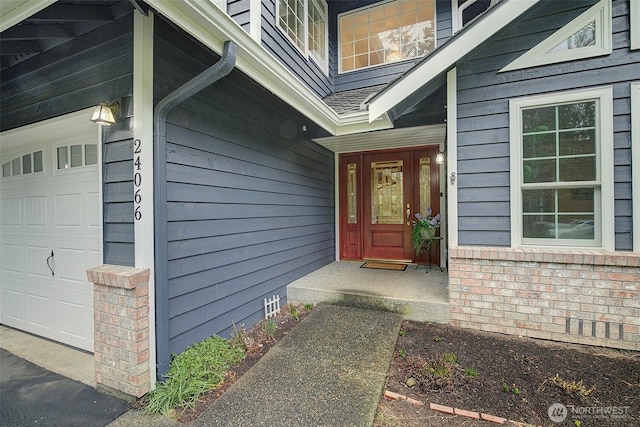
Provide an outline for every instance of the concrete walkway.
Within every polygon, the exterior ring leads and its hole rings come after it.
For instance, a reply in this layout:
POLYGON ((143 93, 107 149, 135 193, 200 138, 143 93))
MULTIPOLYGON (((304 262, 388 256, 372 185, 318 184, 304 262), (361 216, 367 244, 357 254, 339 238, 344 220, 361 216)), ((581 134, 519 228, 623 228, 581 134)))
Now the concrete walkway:
POLYGON ((317 307, 288 335, 275 346, 235 384, 206 410, 193 425, 202 426, 371 426, 374 420, 377 405, 381 397, 389 365, 401 324, 402 316, 394 313, 328 305, 322 305, 317 307))

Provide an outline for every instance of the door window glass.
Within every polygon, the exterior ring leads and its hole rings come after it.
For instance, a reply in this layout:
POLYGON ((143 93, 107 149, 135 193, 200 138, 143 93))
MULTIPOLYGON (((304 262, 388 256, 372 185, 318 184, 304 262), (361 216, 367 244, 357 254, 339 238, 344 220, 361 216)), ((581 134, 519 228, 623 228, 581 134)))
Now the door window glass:
POLYGON ((371 212, 372 216, 371 221, 372 224, 404 224, 403 174, 403 160, 398 161, 382 162, 375 162, 371 164, 372 178, 371 198, 372 208, 371 212))
POLYGON ((357 183, 356 164, 348 164, 347 188, 348 196, 347 200, 348 222, 350 224, 357 224, 357 183))

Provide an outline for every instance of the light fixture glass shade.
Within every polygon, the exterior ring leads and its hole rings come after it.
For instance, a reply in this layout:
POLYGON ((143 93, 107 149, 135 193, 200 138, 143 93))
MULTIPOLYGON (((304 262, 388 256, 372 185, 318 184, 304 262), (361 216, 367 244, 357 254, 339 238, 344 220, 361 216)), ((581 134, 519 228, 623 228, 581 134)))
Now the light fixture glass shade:
POLYGON ((95 123, 99 125, 108 126, 115 123, 114 113, 113 112, 110 105, 108 105, 105 103, 100 103, 95 109, 90 120, 95 123))
POLYGON ((440 152, 438 152, 435 158, 436 165, 437 164, 444 164, 445 160, 444 153, 440 152))

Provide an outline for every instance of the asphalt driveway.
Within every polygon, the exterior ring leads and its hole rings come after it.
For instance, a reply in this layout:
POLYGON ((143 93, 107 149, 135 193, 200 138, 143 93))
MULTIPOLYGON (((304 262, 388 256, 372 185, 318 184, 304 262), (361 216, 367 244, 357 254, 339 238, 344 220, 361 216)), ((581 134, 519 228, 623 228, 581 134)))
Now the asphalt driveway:
POLYGON ((0 348, 0 424, 4 427, 21 427, 29 425, 46 426, 63 426, 102 427, 108 424, 128 409, 129 405, 127 401, 100 392, 92 387, 46 370, 5 350, 0 348))

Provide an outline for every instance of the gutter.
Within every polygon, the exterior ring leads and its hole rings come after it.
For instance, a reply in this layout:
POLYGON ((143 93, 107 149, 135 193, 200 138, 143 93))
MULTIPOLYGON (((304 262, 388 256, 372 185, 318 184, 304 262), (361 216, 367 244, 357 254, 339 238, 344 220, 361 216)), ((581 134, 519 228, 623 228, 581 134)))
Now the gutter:
POLYGON ((166 167, 167 153, 166 126, 168 114, 178 105, 230 73, 236 65, 236 44, 231 41, 225 41, 223 53, 219 61, 159 101, 154 110, 154 184, 155 240, 154 244, 156 265, 155 272, 156 296, 155 308, 156 334, 156 373, 158 381, 163 381, 169 368, 170 357, 169 334, 169 315, 168 268, 168 238, 167 215, 167 179, 166 167))

